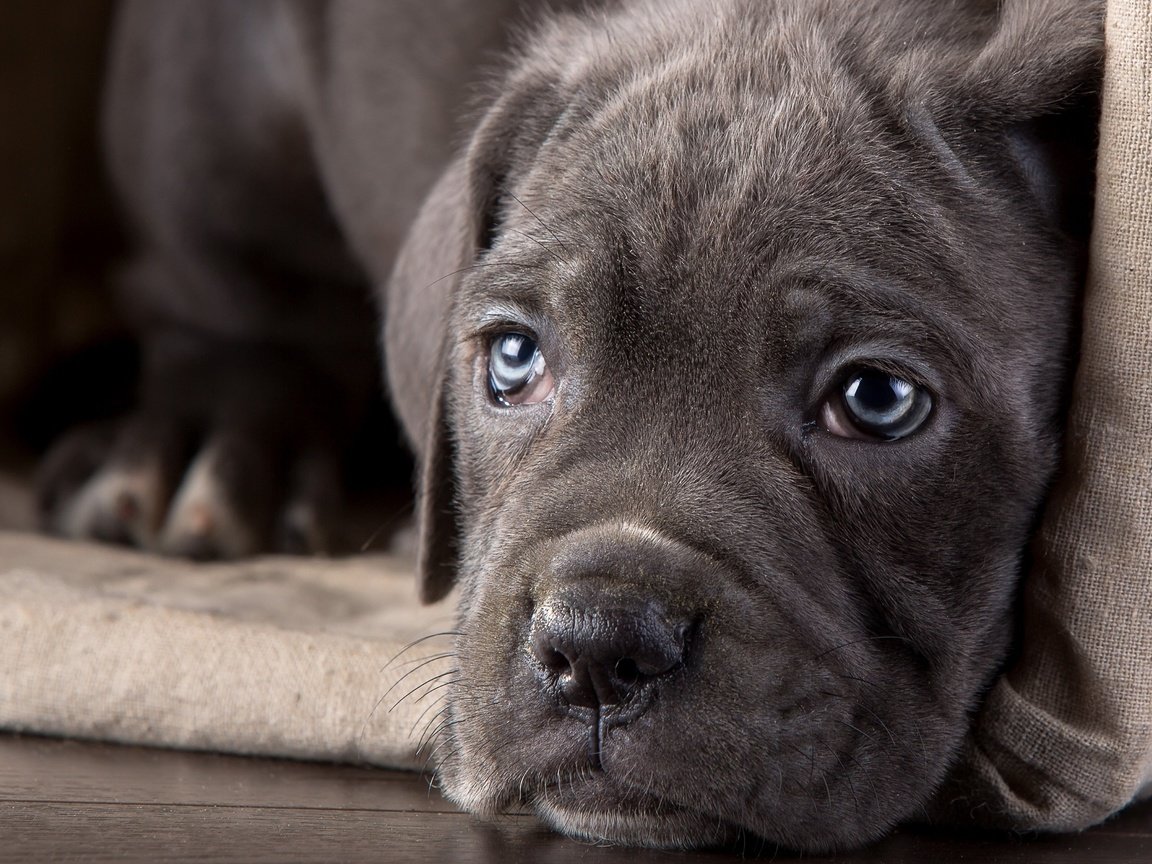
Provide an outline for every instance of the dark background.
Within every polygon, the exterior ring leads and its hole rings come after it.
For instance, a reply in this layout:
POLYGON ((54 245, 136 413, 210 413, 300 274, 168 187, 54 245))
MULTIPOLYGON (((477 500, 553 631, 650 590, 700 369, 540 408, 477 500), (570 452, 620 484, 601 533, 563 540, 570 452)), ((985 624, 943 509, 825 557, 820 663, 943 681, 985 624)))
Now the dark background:
POLYGON ((111 0, 66 1, 6 0, 0 4, 0 470, 27 475, 37 456, 66 424, 119 412, 130 397, 134 360, 111 296, 110 283, 123 248, 113 204, 102 174, 98 148, 99 103, 108 27, 113 5, 111 0))

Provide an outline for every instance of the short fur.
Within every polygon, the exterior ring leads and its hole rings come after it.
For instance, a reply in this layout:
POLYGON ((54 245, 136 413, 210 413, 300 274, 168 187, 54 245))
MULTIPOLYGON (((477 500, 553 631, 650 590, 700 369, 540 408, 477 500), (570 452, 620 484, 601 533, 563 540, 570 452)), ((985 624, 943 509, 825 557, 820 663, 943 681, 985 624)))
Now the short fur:
MULTIPOLYGON (((455 802, 492 813, 522 798, 558 830, 611 843, 690 847, 732 839, 741 830, 787 846, 815 851, 859 845, 920 811, 947 772, 980 696, 1004 660, 1027 538, 1056 465, 1090 185, 1093 95, 1099 81, 1101 4, 1082 0, 629 0, 566 13, 562 9, 526 33, 464 147, 433 188, 387 281, 408 194, 388 200, 408 155, 422 171, 446 152, 443 127, 413 133, 412 148, 376 146, 394 139, 409 110, 385 97, 362 75, 379 31, 367 4, 242 4, 284 19, 283 65, 295 78, 260 81, 254 69, 216 66, 174 49, 173 63, 220 77, 228 99, 268 114, 225 115, 251 146, 220 145, 222 194, 281 163, 264 161, 261 146, 277 122, 304 179, 300 201, 277 199, 277 219, 290 219, 293 250, 313 265, 308 289, 335 261, 313 238, 346 238, 370 280, 387 286, 384 341, 393 402, 421 459, 421 572, 428 601, 461 586, 456 674, 448 686, 439 752, 444 789, 455 802), (681 666, 652 685, 653 699, 637 717, 603 712, 591 721, 560 699, 529 644, 539 611, 577 597, 592 610, 637 599, 693 623, 681 666), (847 369, 865 362, 900 371, 936 394, 927 426, 887 445, 832 436, 816 422, 819 405, 847 369), (488 346, 496 326, 535 334, 558 382, 553 399, 513 411, 493 404, 486 382, 488 346), (295 221, 296 209, 326 198, 333 205, 318 233, 295 221), (431 134, 438 158, 415 155, 431 134)), ((198 225, 206 248, 230 231, 247 239, 249 213, 183 187, 186 177, 135 211, 153 233, 177 201, 188 220, 171 227, 172 250, 198 225)), ((136 119, 166 130, 204 115, 148 101, 136 119)), ((480 38, 466 26, 443 35, 467 45, 469 58, 500 37, 480 38)), ((261 219, 278 250, 286 225, 261 219)), ((239 16, 228 3, 210 6, 224 21, 239 16)), ((134 166, 157 156, 146 139, 134 166)), ((147 289, 168 299, 177 280, 147 289)), ((149 189, 121 169, 122 186, 149 189)))

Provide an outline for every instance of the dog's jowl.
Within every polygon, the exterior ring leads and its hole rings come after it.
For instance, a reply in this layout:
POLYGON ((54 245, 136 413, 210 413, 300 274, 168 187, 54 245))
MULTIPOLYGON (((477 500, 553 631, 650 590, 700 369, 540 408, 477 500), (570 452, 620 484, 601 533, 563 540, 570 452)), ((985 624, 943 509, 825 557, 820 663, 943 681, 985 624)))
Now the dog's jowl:
MULTIPOLYGON (((725 842, 744 832, 790 847, 817 851, 862 843, 921 813, 948 772, 981 696, 1011 649, 1013 600, 1030 533, 1056 465, 1091 187, 1093 124, 1102 40, 1100 3, 1077 0, 622 0, 538 20, 511 49, 463 148, 449 158, 449 114, 463 115, 464 84, 513 20, 512 3, 441 3, 440 16, 356 3, 179 4, 186 22, 243 20, 224 48, 174 54, 184 95, 212 92, 232 130, 199 141, 193 163, 215 166, 212 201, 233 202, 224 215, 207 205, 205 187, 171 190, 200 176, 117 176, 150 244, 132 296, 165 297, 159 318, 200 335, 157 355, 180 360, 260 335, 238 378, 266 396, 288 367, 268 345, 282 343, 340 381, 340 354, 304 324, 352 326, 359 283, 379 284, 390 395, 420 460, 420 573, 428 601, 459 585, 459 637, 437 753, 445 792, 466 809, 490 814, 522 800, 561 832, 626 844, 686 846, 725 842), (397 52, 457 50, 438 84, 429 57, 400 70, 372 48, 377 37, 397 52), (206 283, 228 323, 178 292, 206 283), (398 237, 439 171, 393 267, 398 237), (282 135, 280 158, 261 156, 282 135)), ((150 493, 151 532, 120 525, 129 540, 183 551, 179 507, 164 503, 186 466, 155 432, 150 493)), ((62 530, 88 535, 117 516, 105 485, 130 473, 104 467, 50 496, 62 530)), ((196 113, 153 92, 111 118, 137 131, 159 116, 195 129, 196 113)), ((211 423, 190 471, 209 471, 212 452, 244 453, 246 429, 211 423)), ((267 523, 291 492, 271 484, 236 498, 252 525, 267 523)), ((339 453, 339 428, 314 422, 288 443, 302 452, 339 453)), ((215 541, 220 555, 260 548, 255 529, 215 541)), ((153 21, 132 31, 137 58, 167 15, 135 12, 153 21)), ((268 397, 253 429, 295 401, 268 397)), ((173 429, 172 412, 151 411, 151 428, 173 429)))

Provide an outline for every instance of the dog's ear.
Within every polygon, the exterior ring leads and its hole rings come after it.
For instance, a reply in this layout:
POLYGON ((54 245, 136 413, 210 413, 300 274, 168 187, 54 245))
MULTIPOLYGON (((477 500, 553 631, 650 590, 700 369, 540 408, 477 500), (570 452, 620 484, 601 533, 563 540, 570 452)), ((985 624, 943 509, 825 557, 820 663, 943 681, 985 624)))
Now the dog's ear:
POLYGON ((941 88, 944 95, 955 101, 965 116, 1010 123, 1030 120, 1058 113, 1098 89, 1102 73, 1103 53, 1104 3, 1100 0, 1002 0, 987 39, 977 44, 974 52, 961 60, 961 66, 941 88))
POLYGON ((393 407, 418 458, 417 529, 419 533, 418 564, 422 600, 428 604, 442 598, 452 588, 456 533, 452 508, 454 494, 451 473, 451 438, 445 426, 447 357, 447 326, 455 290, 456 273, 474 256, 475 240, 463 157, 452 163, 430 193, 408 235, 389 280, 385 301, 383 344, 389 393, 393 407))
POLYGON ((1040 212, 1058 229, 1086 240, 1090 225, 1096 134, 1104 45, 1102 0, 1003 0, 989 17, 984 35, 951 52, 930 48, 904 58, 901 99, 913 108, 913 124, 932 131, 934 146, 959 163, 993 165, 1003 158, 1015 171, 1024 190, 1033 197, 1040 212))
POLYGON ((430 193, 408 235, 390 279, 385 300, 384 346, 389 390, 395 410, 418 457, 418 568, 423 602, 434 603, 452 590, 458 564, 459 513, 457 470, 453 432, 452 367, 458 349, 450 328, 458 287, 491 246, 499 232, 500 214, 514 170, 531 164, 533 150, 546 135, 545 113, 533 107, 548 103, 548 86, 512 79, 505 92, 483 116, 465 151, 451 163, 430 193))

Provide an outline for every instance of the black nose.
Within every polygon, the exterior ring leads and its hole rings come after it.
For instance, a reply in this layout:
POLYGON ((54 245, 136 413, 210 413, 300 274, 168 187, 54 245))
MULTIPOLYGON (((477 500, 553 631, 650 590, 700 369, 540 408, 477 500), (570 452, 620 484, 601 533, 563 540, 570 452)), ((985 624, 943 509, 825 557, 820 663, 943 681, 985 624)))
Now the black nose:
POLYGON ((551 601, 538 608, 532 618, 530 637, 532 653, 554 680, 561 698, 570 705, 598 709, 624 705, 651 682, 673 671, 683 663, 691 626, 689 621, 670 618, 659 604, 651 601, 621 602, 598 602, 570 597, 551 601))

